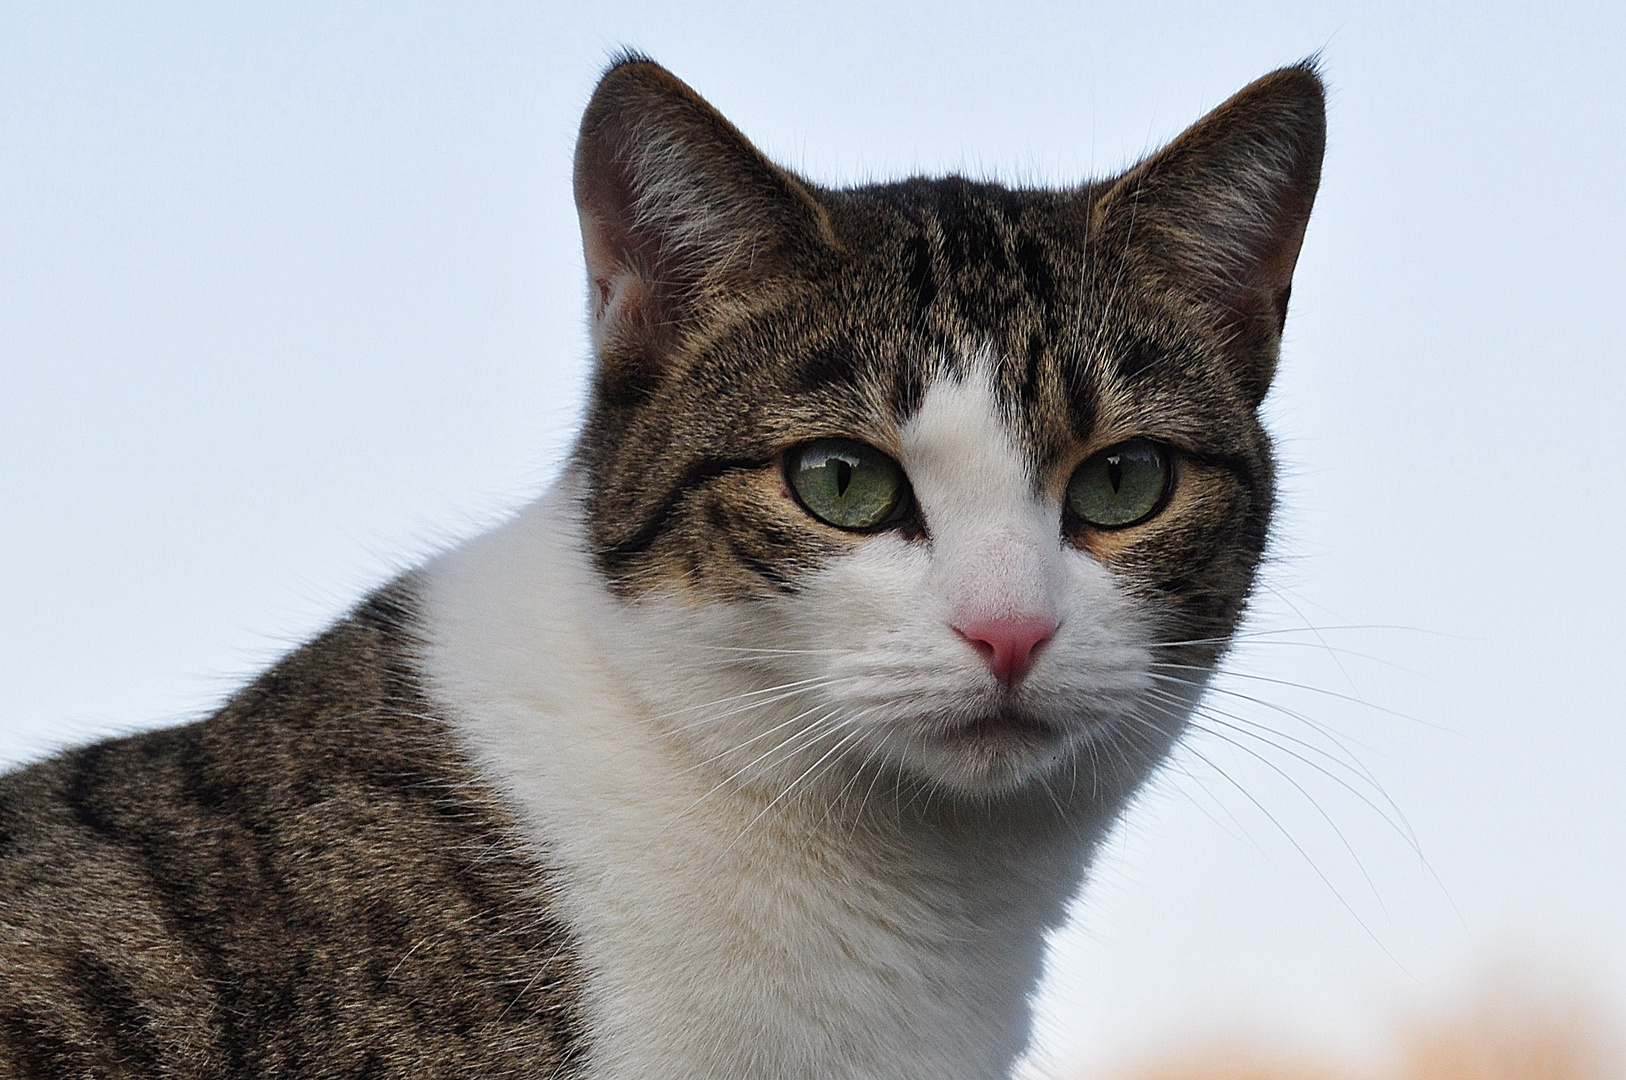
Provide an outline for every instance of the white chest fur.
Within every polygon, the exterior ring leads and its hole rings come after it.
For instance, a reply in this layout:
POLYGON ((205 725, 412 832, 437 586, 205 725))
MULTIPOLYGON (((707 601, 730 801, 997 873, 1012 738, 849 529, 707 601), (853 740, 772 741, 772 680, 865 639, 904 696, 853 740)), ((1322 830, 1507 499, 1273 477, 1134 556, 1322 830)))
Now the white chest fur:
POLYGON ((496 781, 516 800, 558 877, 561 911, 576 931, 589 976, 594 1080, 993 1078, 1005 1076, 1028 1039, 1028 996, 1041 970, 1043 938, 1080 882, 1085 857, 1116 806, 1059 815, 1054 794, 992 814, 916 798, 870 778, 870 789, 835 801, 815 784, 781 799, 772 790, 737 784, 663 733, 729 708, 729 697, 652 701, 626 673, 646 657, 657 666, 663 642, 629 640, 623 602, 610 598, 579 553, 574 501, 565 485, 515 521, 437 561, 425 576, 426 669, 432 686, 496 781))

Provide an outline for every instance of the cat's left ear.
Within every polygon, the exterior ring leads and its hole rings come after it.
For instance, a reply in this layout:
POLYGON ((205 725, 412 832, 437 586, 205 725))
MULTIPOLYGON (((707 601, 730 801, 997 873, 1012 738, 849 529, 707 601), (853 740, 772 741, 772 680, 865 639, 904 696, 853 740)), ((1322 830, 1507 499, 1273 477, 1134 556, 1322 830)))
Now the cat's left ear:
POLYGON ((1092 207, 1093 248, 1101 260, 1123 259, 1122 269, 1149 288, 1173 290, 1193 299, 1220 324, 1229 344, 1238 383, 1255 405, 1264 398, 1273 376, 1296 263, 1319 182, 1325 141, 1325 91, 1313 64, 1308 62, 1264 76, 1221 105, 1170 144, 1114 182, 1092 207))

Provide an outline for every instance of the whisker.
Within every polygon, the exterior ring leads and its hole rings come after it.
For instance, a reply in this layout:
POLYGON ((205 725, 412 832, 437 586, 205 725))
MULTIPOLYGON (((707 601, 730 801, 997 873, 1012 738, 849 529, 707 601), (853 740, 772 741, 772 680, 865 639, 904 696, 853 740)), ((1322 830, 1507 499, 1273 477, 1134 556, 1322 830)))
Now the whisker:
MULTIPOLYGON (((741 749, 786 727, 797 723, 821 709, 828 708, 823 704, 817 703, 793 716, 747 739, 673 773, 664 775, 657 780, 633 792, 633 795, 643 794, 658 785, 709 766, 737 752, 741 749)), ((815 721, 802 732, 794 733, 783 741, 770 747, 755 759, 724 777, 721 781, 673 818, 679 818, 712 794, 739 779, 749 770, 769 756, 783 749, 794 740, 817 726, 820 721, 815 721)))
MULTIPOLYGON (((716 858, 719 862, 731 851, 760 820, 782 801, 805 779, 820 765, 843 747, 861 735, 861 729, 854 728, 839 740, 805 771, 788 785, 768 803, 744 826, 736 837, 716 858)), ((844 721, 827 730, 826 734, 833 734, 849 724, 844 721)))
POLYGON ((842 655, 851 651, 847 649, 837 648, 808 649, 804 648, 794 649, 738 646, 728 645, 689 645, 690 648, 695 648, 738 653, 770 655, 792 655, 796 656, 807 655, 842 655))
MULTIPOLYGON (((1214 807, 1227 818, 1235 828, 1235 833, 1216 817, 1213 810, 1201 803, 1187 789, 1180 787, 1173 788, 1194 805, 1207 817, 1228 834, 1258 846, 1246 826, 1226 804, 1211 793, 1204 777, 1175 756, 1166 760, 1162 766, 1165 771, 1173 771, 1197 784, 1212 802, 1214 807)), ((1100 761, 1097 755, 1098 745, 1093 742, 1087 745, 1091 752, 1092 775, 1092 795, 1097 793, 1099 777, 1100 761)), ((1162 727, 1147 718, 1131 712, 1125 718, 1162 736, 1162 727)), ((1120 757, 1127 767, 1128 761, 1119 749, 1120 757)))
MULTIPOLYGON (((774 694, 775 696, 753 700, 716 714, 709 714, 689 723, 662 731, 661 735, 668 737, 753 710, 763 708, 796 696, 859 680, 861 676, 811 678, 745 692, 711 702, 695 704, 648 717, 636 717, 636 723, 653 723, 720 704, 735 704, 746 698, 764 694, 774 694)), ((576 749, 596 741, 612 737, 624 729, 614 728, 595 733, 573 743, 567 744, 563 749, 576 749)), ((628 751, 623 750, 600 760, 608 761, 628 751)))
MULTIPOLYGON (((1330 739, 1346 757, 1340 757, 1312 743, 1203 701, 1191 714, 1223 727, 1239 735, 1255 739, 1317 771, 1367 806, 1396 833, 1419 858, 1426 860, 1416 833, 1400 807, 1388 794, 1374 775, 1336 737, 1312 724, 1311 726, 1330 739), (1363 782, 1382 800, 1382 805, 1343 776, 1308 756, 1312 754, 1363 782), (1277 739, 1293 745, 1284 745, 1277 739)), ((1153 687, 1149 692, 1177 706, 1183 706, 1185 702, 1153 687)), ((1307 796, 1302 787, 1272 762, 1268 765, 1307 796)), ((1297 719, 1311 723, 1288 710, 1281 710, 1297 719)), ((1239 748, 1247 750, 1234 740, 1227 739, 1239 748)), ((1171 678, 1154 674, 1154 678, 1171 678)))
MULTIPOLYGON (((1204 730, 1260 762, 1295 789, 1312 807, 1338 838, 1343 847, 1355 863, 1379 907, 1387 915, 1386 904, 1360 857, 1343 832, 1331 816, 1301 783, 1275 762, 1248 745, 1211 728, 1204 730)), ((1192 714, 1196 718, 1207 720, 1231 731, 1250 735, 1303 762, 1334 781, 1355 797, 1362 801, 1400 834, 1419 853, 1415 840, 1389 818, 1377 805, 1351 785, 1303 756, 1281 747, 1258 735, 1244 731, 1199 711, 1192 714)))
MULTIPOLYGON (((1240 671, 1226 670, 1223 676, 1245 679, 1299 690, 1320 695, 1360 706, 1399 719, 1433 729, 1453 734, 1458 734, 1450 729, 1351 695, 1307 684, 1240 671)), ((1164 670, 1180 670, 1207 671, 1195 665, 1182 665, 1165 662, 1154 662, 1164 670)))
MULTIPOLYGON (((806 728, 793 734, 782 742, 774 745, 743 766, 730 772, 705 792, 665 821, 638 851, 640 857, 670 829, 685 818, 713 795, 736 782, 750 770, 774 754, 785 750, 783 760, 816 741, 820 734, 821 717, 806 728), (798 739, 805 740, 802 746, 795 745, 798 739)), ((819 706, 814 706, 769 730, 672 775, 683 775, 718 761, 753 741, 798 721, 818 710, 819 706)), ((604 888, 612 888, 621 876, 618 872, 606 882, 604 888)), ((633 794, 639 794, 655 785, 647 785, 633 794)), ((671 777, 662 777, 657 783, 667 782, 671 777)))
POLYGON ((1246 787, 1234 779, 1203 753, 1187 743, 1184 748, 1185 752, 1190 753, 1212 769, 1265 817, 1288 844, 1293 848, 1328 889, 1339 903, 1380 950, 1404 971, 1404 965, 1384 943, 1332 882, 1321 868, 1292 834, 1246 787))
POLYGON ((1353 680, 1337 654, 1327 647, 1327 643, 1321 631, 1308 620, 1299 609, 1281 590, 1266 584, 1265 588, 1282 603, 1286 605, 1314 636, 1343 676, 1352 691, 1357 689, 1353 680))
POLYGON ((1394 624, 1342 624, 1318 627, 1293 627, 1251 630, 1240 630, 1228 636, 1192 638, 1150 643, 1147 648, 1178 648, 1205 645, 1223 645, 1229 643, 1266 639, 1308 633, 1370 631, 1405 632, 1454 640, 1466 640, 1456 636, 1425 628, 1394 624))
MULTIPOLYGON (((1221 695, 1263 708, 1305 725, 1309 729, 1325 738, 1345 756, 1341 758, 1306 741, 1301 742, 1307 748, 1312 748, 1360 776, 1364 780, 1377 786, 1377 780, 1344 741, 1340 733, 1296 710, 1262 698, 1217 686, 1208 686, 1208 694, 1221 695)), ((1154 680, 1188 686, 1196 685, 1186 680, 1160 672, 1148 672, 1154 680)), ((1273 732, 1277 730, 1259 721, 1247 720, 1238 714, 1227 713, 1232 719, 1253 724, 1273 732)), ((1373 753, 1373 748, 1357 741, 1355 745, 1373 753)), ((1205 701, 1201 704, 1206 708, 1218 708, 1205 701)))

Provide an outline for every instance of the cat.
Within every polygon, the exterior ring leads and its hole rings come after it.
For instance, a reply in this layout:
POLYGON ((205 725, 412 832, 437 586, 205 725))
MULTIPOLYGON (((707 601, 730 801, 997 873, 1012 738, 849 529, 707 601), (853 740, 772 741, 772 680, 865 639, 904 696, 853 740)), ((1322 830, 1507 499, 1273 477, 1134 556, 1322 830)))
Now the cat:
POLYGON ((1243 614, 1274 505, 1272 450, 1256 413, 1274 374, 1292 277, 1322 168, 1325 94, 1311 62, 1266 75, 1123 175, 1062 190, 1017 189, 952 176, 831 190, 774 165, 695 92, 649 59, 627 54, 608 68, 585 111, 574 166, 595 367, 585 422, 559 482, 509 522, 402 575, 197 723, 85 746, 0 777, 0 1075, 24 1077, 527 1077, 641 1080, 1007 1077, 1026 1045, 1045 938, 1081 885, 1092 851, 1175 741, 1243 614))

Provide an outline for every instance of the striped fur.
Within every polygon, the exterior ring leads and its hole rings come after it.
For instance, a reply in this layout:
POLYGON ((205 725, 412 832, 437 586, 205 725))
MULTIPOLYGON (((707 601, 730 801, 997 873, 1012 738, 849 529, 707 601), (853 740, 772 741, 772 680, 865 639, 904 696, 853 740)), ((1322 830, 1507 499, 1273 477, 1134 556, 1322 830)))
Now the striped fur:
POLYGON ((547 873, 513 833, 512 820, 468 765, 419 689, 412 659, 416 632, 410 584, 403 583, 370 600, 342 623, 275 666, 207 722, 89 746, 0 779, 0 1076, 49 1080, 72 1077, 524 1077, 573 1075, 586 1046, 578 1004, 581 977, 570 933, 553 915, 547 873))

